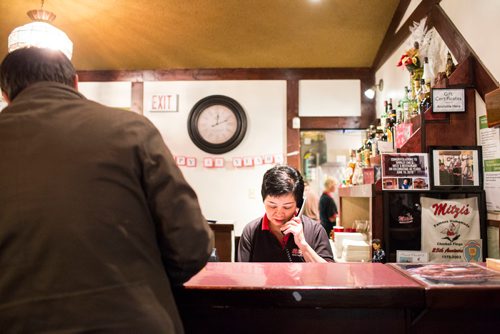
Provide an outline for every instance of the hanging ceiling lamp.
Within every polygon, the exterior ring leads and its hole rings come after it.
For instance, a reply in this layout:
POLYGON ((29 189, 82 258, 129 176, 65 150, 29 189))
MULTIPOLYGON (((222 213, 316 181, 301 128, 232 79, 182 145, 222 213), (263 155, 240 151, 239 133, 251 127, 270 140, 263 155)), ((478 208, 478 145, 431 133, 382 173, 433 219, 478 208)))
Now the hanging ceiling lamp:
POLYGON ((65 33, 52 25, 51 23, 57 16, 53 13, 43 9, 44 0, 40 2, 42 5, 40 9, 27 11, 27 15, 34 21, 25 25, 15 28, 8 37, 8 52, 11 52, 17 49, 27 47, 35 47, 55 49, 62 51, 71 60, 73 49, 73 44, 65 33))

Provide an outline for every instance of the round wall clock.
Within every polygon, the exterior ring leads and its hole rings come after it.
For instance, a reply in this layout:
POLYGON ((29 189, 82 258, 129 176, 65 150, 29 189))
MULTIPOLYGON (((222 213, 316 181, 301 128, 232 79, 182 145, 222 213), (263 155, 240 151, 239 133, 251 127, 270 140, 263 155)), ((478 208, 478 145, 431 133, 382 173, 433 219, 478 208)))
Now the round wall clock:
POLYGON ((188 129, 189 135, 194 144, 201 149, 206 152, 214 154, 223 154, 233 149, 239 145, 243 139, 245 135, 247 127, 247 120, 245 112, 239 103, 233 99, 229 97, 221 95, 212 95, 202 99, 195 104, 190 113, 188 119, 188 129))

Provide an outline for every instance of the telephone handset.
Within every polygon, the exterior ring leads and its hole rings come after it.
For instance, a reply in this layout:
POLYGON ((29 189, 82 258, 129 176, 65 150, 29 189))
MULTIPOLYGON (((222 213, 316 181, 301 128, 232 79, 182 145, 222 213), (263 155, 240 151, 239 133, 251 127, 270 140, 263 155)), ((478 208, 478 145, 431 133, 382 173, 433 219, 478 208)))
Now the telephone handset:
MULTIPOLYGON (((303 212, 305 205, 305 198, 304 198, 298 203, 301 203, 300 208, 300 209, 296 215, 295 213, 295 217, 301 216, 303 212)), ((280 232, 284 235, 285 234, 284 231, 282 231, 280 232)))
POLYGON ((296 217, 301 216, 303 213, 305 205, 306 199, 307 198, 303 198, 300 205, 300 209, 296 215, 296 217))

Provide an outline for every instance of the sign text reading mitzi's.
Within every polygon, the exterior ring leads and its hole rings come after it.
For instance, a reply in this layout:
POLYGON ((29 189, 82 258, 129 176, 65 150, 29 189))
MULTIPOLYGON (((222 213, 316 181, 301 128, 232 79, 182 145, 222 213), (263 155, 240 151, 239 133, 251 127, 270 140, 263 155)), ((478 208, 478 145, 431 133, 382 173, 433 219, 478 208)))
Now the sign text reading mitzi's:
POLYGON ((469 208, 469 204, 465 205, 466 206, 459 207, 455 205, 450 205, 446 203, 438 203, 431 205, 434 210, 434 214, 435 216, 452 214, 455 219, 459 215, 468 215, 470 212, 469 208))

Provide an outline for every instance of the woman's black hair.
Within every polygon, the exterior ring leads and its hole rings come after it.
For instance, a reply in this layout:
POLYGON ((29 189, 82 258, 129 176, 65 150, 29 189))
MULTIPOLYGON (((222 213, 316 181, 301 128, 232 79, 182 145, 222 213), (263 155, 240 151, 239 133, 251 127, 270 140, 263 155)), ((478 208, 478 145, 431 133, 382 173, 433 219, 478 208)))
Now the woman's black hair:
POLYGON ((284 165, 279 165, 268 170, 264 175, 262 185, 261 193, 263 200, 268 196, 273 196, 275 197, 285 195, 291 193, 293 194, 298 207, 300 207, 303 200, 304 186, 304 181, 299 171, 292 167, 284 165))

